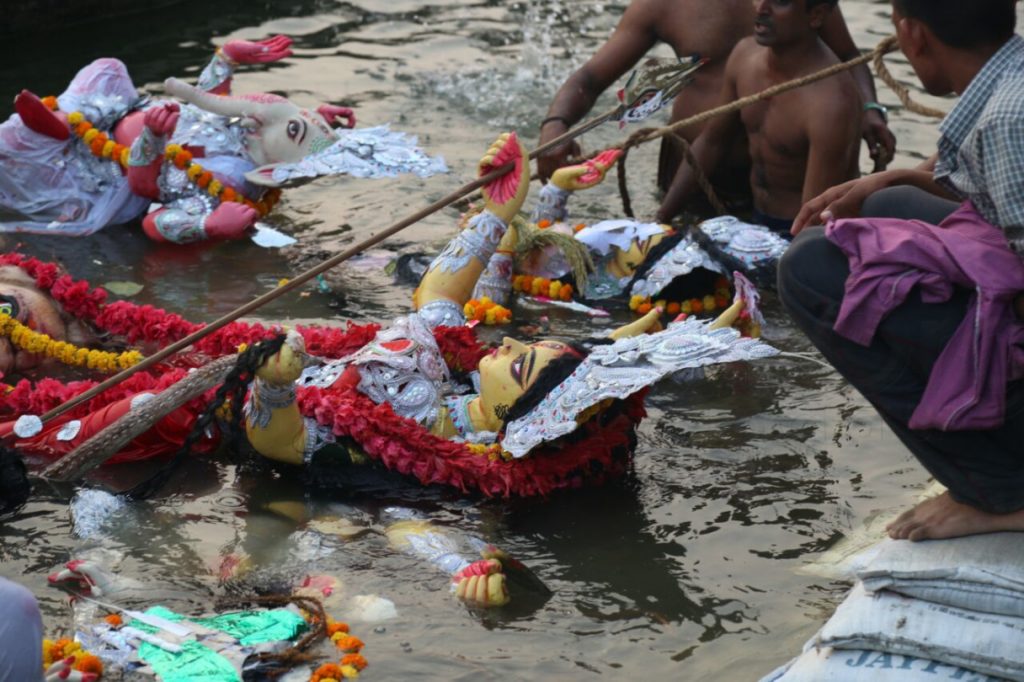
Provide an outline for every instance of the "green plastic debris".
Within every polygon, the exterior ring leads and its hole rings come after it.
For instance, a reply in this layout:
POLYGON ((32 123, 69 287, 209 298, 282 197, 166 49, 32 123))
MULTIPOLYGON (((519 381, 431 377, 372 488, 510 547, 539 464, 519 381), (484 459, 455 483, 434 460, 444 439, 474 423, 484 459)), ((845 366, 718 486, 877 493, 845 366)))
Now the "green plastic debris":
POLYGON ((301 617, 287 610, 278 609, 269 611, 229 613, 207 618, 195 618, 190 620, 206 627, 224 632, 239 640, 243 646, 251 646, 266 642, 292 640, 305 629, 306 623, 301 617))
MULTIPOLYGON (((293 640, 308 626, 299 615, 284 609, 260 611, 243 611, 202 618, 185 617, 161 606, 154 606, 147 610, 147 614, 158 616, 172 622, 190 621, 209 629, 222 632, 237 640, 241 648, 267 642, 293 640)), ((139 658, 149 664, 157 675, 165 682, 241 682, 237 670, 227 658, 195 640, 190 640, 182 643, 182 651, 178 653, 169 653, 149 643, 141 643, 138 652, 139 658)), ((142 630, 159 635, 159 629, 134 621, 132 625, 142 630)))
POLYGON ((148 643, 142 642, 138 650, 139 658, 149 664, 163 682, 240 682, 240 677, 233 666, 226 658, 193 640, 183 644, 181 652, 172 654, 148 643))

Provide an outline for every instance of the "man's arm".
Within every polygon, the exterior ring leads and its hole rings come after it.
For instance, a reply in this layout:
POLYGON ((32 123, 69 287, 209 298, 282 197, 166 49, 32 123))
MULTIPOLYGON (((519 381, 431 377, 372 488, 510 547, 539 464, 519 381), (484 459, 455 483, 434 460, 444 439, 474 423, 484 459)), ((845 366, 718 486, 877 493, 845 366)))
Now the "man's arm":
MULTIPOLYGON (((728 114, 720 115, 710 120, 692 145, 691 149, 701 171, 708 176, 713 174, 730 149, 737 135, 743 135, 742 120, 738 111, 728 114)), ((679 167, 656 215, 656 221, 667 225, 679 214, 698 187, 694 170, 688 161, 684 160, 679 167)), ((742 67, 742 46, 745 44, 741 42, 730 56, 726 66, 723 85, 718 104, 728 103, 737 99, 736 74, 738 69, 742 67)))
MULTIPOLYGON (((883 169, 893 157, 896 145, 895 137, 888 127, 885 116, 877 109, 869 108, 864 111, 862 126, 862 135, 869 148, 872 159, 882 159, 883 169)), ((838 4, 828 15, 819 33, 822 39, 842 62, 861 56, 860 50, 856 47, 838 4)), ((866 103, 878 103, 873 78, 867 65, 860 65, 851 71, 856 82, 862 99, 861 107, 866 103)))
MULTIPOLYGON (((657 23, 659 19, 659 8, 666 3, 661 0, 634 0, 626 10, 611 37, 586 64, 570 76, 556 94, 550 106, 541 129, 540 143, 544 144, 562 134, 579 121, 590 111, 599 95, 637 63, 658 40, 657 23)), ((556 170, 565 164, 572 150, 571 145, 566 144, 552 150, 538 158, 538 170, 545 180, 556 170)))

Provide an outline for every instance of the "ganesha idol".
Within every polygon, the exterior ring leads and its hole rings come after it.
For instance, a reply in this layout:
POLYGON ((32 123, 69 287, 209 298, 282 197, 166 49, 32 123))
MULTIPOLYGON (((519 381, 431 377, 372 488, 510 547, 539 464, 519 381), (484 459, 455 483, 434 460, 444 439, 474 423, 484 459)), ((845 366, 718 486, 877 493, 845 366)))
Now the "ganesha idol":
MULTIPOLYGON (((642 315, 659 306, 670 320, 681 314, 717 313, 728 307, 734 289, 730 273, 740 271, 759 285, 773 286, 775 265, 789 243, 765 227, 726 216, 705 221, 685 233, 677 233, 671 226, 628 219, 605 220, 587 225, 569 219, 568 204, 573 192, 598 186, 620 152, 611 149, 580 165, 559 169, 542 189, 529 220, 517 218, 490 260, 473 299, 487 298, 504 306, 514 292, 550 303, 598 313, 594 306, 625 305, 642 315)), ((752 319, 752 325, 764 322, 752 319)))
POLYGON ((423 177, 446 170, 443 161, 426 156, 411 138, 383 127, 354 130, 355 116, 350 108, 324 104, 314 111, 299 107, 283 97, 269 94, 230 95, 232 76, 237 65, 278 61, 290 55, 291 39, 279 36, 256 42, 233 40, 219 48, 194 87, 171 77, 165 84, 166 93, 183 101, 151 99, 138 93, 122 63, 115 59, 99 59, 81 70, 62 95, 42 99, 25 90, 15 99, 15 114, 0 126, 0 231, 86 236, 108 225, 132 221, 144 215, 144 230, 153 240, 180 243, 240 237, 274 206, 282 188, 337 174, 374 178, 413 172, 423 177))

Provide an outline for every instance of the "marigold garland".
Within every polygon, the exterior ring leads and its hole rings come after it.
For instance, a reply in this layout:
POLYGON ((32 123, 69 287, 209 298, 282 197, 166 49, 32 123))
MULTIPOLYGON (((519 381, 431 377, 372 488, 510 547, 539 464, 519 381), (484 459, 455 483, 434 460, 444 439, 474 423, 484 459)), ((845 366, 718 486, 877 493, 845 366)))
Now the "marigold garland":
POLYGON ((573 294, 573 285, 561 281, 527 275, 517 275, 513 277, 512 286, 513 290, 532 296, 539 296, 562 301, 571 301, 573 294))
MULTIPOLYGON (((280 199, 281 191, 275 188, 266 191, 258 201, 251 200, 232 187, 226 186, 216 179, 213 174, 194 161, 192 153, 177 144, 170 144, 165 147, 164 155, 165 160, 185 172, 189 180, 217 200, 241 203, 255 209, 261 217, 269 214, 280 199)), ((95 156, 119 163, 122 168, 127 169, 130 147, 116 142, 86 119, 82 111, 75 111, 68 114, 67 121, 73 133, 79 137, 95 156)), ((58 110, 58 100, 51 95, 41 99, 45 106, 54 111, 58 110)))
POLYGON ((694 298, 678 302, 661 299, 652 302, 651 297, 635 295, 630 298, 629 309, 640 315, 646 315, 653 307, 660 307, 665 314, 674 317, 681 313, 687 315, 694 314, 709 313, 728 307, 730 300, 729 282, 725 277, 721 277, 716 280, 715 287, 715 293, 707 295, 701 298, 694 298))
POLYGON ((495 325, 506 324, 511 321, 511 311, 493 301, 488 297, 485 296, 480 299, 472 299, 464 305, 463 313, 466 319, 484 323, 486 325, 495 325))
MULTIPOLYGON (((345 623, 327 617, 325 628, 328 636, 336 646, 344 654, 339 663, 327 663, 317 668, 310 678, 310 682, 340 682, 344 680, 358 678, 360 672, 368 666, 368 662, 359 652, 365 645, 360 639, 349 634, 349 626, 345 623)), ((319 617, 304 611, 302 616, 310 623, 319 621, 319 617)))
POLYGON ((134 350, 119 353, 81 348, 65 341, 58 341, 45 334, 34 331, 5 313, 0 313, 0 335, 9 339, 14 346, 27 352, 55 359, 67 365, 87 368, 109 373, 126 369, 139 363, 143 358, 142 354, 134 350))
POLYGON ((103 672, 103 666, 101 660, 96 656, 84 650, 79 642, 66 638, 62 638, 55 641, 47 639, 42 641, 43 661, 43 667, 44 671, 56 662, 67 659, 72 657, 71 669, 79 672, 95 674, 100 677, 103 672))

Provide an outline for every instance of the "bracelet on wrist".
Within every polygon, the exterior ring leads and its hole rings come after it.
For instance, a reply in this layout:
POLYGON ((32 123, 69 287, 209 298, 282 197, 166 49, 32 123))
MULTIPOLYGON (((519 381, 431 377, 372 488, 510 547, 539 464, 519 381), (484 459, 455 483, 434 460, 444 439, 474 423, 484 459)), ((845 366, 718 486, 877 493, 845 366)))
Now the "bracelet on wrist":
POLYGON ((572 124, 565 117, 559 116, 550 116, 542 120, 539 127, 543 129, 545 125, 549 123, 554 121, 558 121, 562 123, 567 128, 571 128, 572 124))
POLYGON ((879 112, 884 120, 887 122, 887 118, 888 108, 881 104, 877 102, 866 102, 863 106, 863 110, 866 112, 873 110, 879 112))

